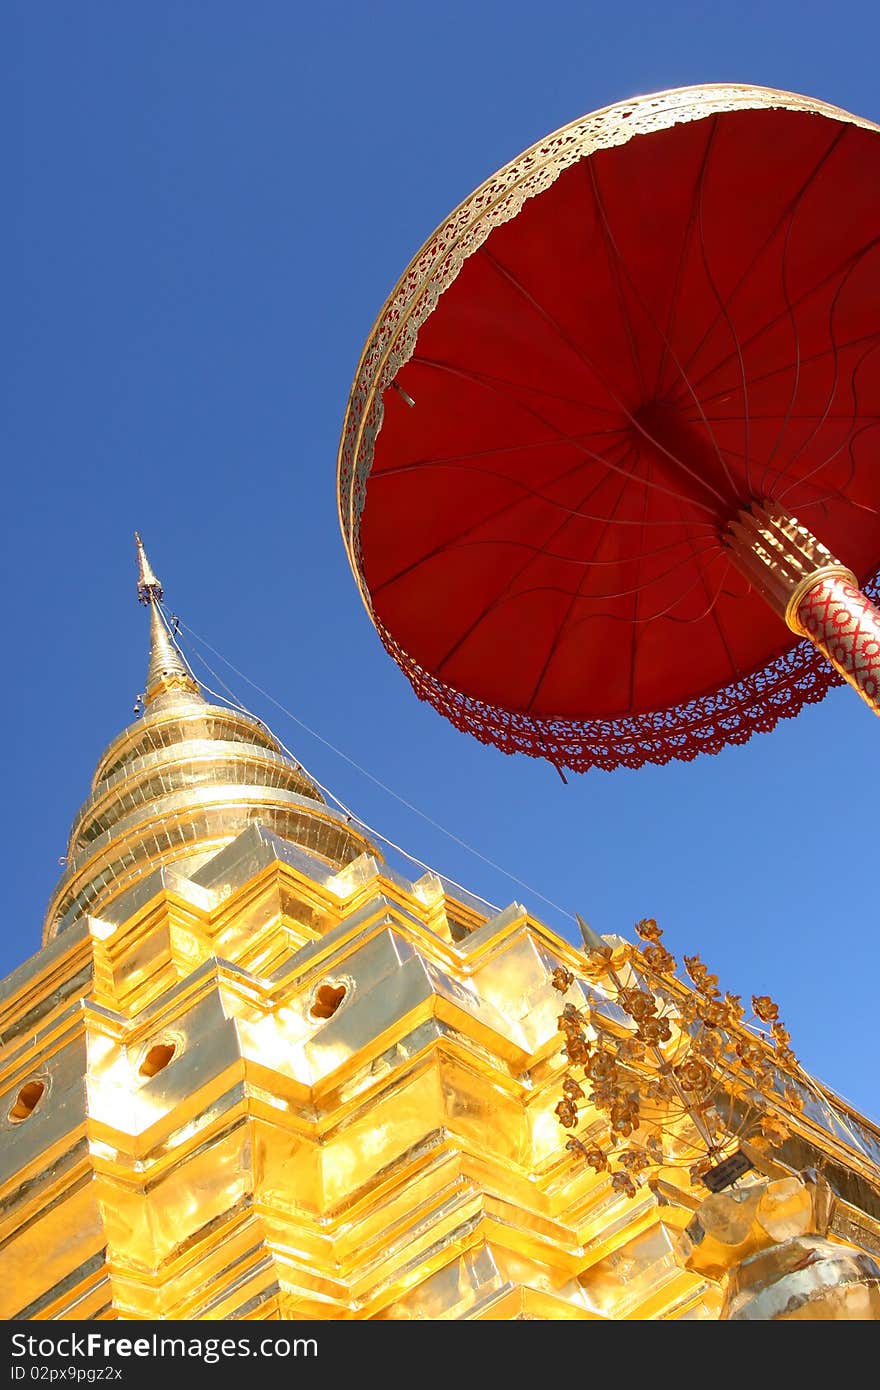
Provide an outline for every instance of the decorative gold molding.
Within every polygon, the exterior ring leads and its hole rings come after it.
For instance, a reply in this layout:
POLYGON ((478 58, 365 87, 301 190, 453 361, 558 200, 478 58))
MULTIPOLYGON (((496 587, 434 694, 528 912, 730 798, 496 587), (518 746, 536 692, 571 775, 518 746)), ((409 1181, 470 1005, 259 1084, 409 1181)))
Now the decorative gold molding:
POLYGON ((821 568, 799 581, 788 600, 784 614, 786 623, 790 629, 800 636, 810 636, 798 617, 797 611, 806 595, 818 584, 828 579, 839 578, 849 585, 858 588, 857 578, 850 569, 840 564, 831 564, 821 568))

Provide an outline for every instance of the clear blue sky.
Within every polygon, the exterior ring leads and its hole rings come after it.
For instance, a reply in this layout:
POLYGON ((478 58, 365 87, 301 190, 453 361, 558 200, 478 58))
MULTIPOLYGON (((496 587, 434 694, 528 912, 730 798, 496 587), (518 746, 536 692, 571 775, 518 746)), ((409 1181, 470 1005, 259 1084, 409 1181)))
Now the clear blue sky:
POLYGON ((173 611, 309 725, 430 816, 532 887, 522 888, 433 829, 233 678, 234 687, 319 777, 391 839, 501 906, 515 897, 566 936, 574 908, 602 932, 627 932, 640 915, 657 916, 674 951, 700 952, 732 991, 774 995, 806 1065, 875 1118, 880 1115, 876 1038, 878 969, 876 812, 880 724, 847 689, 745 747, 689 765, 573 777, 565 787, 550 766, 478 746, 419 703, 374 636, 348 568, 335 514, 335 458, 346 397, 360 350, 387 292, 436 223, 493 170, 558 125, 615 100, 672 86, 713 81, 751 82, 805 92, 880 122, 878 10, 871 3, 521 3, 517 0, 422 3, 223 3, 7 0, 0 16, 0 94, 4 155, 2 378, 4 663, 3 910, 0 974, 38 949, 43 910, 99 752, 128 721, 146 669, 146 619, 135 601, 132 530, 141 530, 173 611))

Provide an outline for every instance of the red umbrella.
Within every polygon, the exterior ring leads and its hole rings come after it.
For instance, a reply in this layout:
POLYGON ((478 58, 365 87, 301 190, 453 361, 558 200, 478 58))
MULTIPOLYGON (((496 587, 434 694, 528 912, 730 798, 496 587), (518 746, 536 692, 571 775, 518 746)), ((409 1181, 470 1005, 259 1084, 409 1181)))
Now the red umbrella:
POLYGON ((352 567, 378 633, 421 697, 479 739, 577 769, 662 762, 744 741, 846 679, 880 712, 880 614, 873 608, 880 557, 880 145, 877 126, 808 98, 764 89, 717 86, 661 93, 593 114, 551 135, 492 177, 456 210, 416 257, 391 295, 364 349, 350 398, 339 459, 339 512, 352 567))

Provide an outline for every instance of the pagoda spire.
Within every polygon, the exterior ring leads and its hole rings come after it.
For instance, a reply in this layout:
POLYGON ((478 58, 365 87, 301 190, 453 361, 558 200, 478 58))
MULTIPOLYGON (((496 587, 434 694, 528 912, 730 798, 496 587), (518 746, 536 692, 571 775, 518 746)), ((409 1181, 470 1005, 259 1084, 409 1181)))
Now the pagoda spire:
POLYGON ((163 705, 183 697, 188 703, 194 697, 202 703, 203 698, 198 684, 182 655, 172 640, 160 609, 164 591, 149 562, 140 535, 135 532, 138 571, 137 592, 139 601, 150 608, 150 654, 147 675, 146 689, 143 698, 145 708, 154 707, 161 700, 163 705))

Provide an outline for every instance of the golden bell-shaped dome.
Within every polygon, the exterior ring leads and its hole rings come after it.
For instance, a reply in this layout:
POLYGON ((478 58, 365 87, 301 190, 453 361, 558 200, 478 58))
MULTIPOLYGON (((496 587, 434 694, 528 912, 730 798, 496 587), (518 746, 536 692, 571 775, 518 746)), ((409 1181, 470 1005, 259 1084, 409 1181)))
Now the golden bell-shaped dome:
POLYGON ((345 816, 329 807, 309 776, 284 753, 271 733, 253 715, 208 702, 167 628, 161 608, 162 592, 137 535, 138 597, 149 608, 151 637, 143 716, 108 745, 93 776, 91 793, 77 814, 70 833, 65 870, 52 895, 44 924, 44 943, 85 913, 96 915, 136 881, 160 865, 184 864, 190 874, 256 821, 337 869, 373 847, 345 816))

